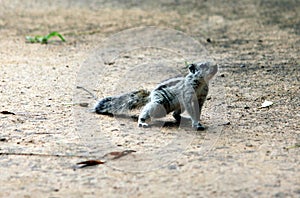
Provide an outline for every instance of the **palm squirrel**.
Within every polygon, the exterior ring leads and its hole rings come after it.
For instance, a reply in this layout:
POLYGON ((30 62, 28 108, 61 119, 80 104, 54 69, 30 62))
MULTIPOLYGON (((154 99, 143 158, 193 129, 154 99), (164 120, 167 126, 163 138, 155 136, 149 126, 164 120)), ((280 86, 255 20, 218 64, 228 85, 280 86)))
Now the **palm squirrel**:
POLYGON ((181 118, 180 114, 186 110, 190 116, 192 121, 192 127, 198 130, 205 130, 204 126, 199 122, 202 108, 208 93, 208 81, 217 73, 218 69, 217 65, 214 65, 208 62, 199 62, 199 63, 188 64, 189 74, 185 77, 177 77, 166 80, 159 84, 151 93, 144 89, 117 96, 107 97, 97 102, 94 111, 99 114, 111 115, 116 114, 121 114, 126 110, 131 110, 136 108, 143 107, 138 119, 138 127, 148 127, 146 121, 150 118, 161 118, 167 115, 168 113, 173 112, 173 116, 178 123, 181 118))

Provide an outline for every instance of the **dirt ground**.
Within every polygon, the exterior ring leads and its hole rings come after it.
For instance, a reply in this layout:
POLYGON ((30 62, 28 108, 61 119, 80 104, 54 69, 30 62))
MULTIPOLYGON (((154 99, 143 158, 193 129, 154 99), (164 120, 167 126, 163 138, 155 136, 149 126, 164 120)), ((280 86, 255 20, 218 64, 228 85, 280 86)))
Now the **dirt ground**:
MULTIPOLYGON (((296 0, 216 1, 197 0, 129 1, 93 1, 57 1, 18 1, 0 1, 0 69, 0 112, 0 197, 195 197, 300 197, 300 123, 300 67, 299 63, 300 45, 300 3, 296 0), (210 86, 209 99, 204 107, 202 119, 208 130, 201 132, 191 131, 188 123, 177 128, 170 117, 156 121, 151 128, 141 129, 136 126, 136 121, 126 117, 111 117, 97 115, 89 112, 95 101, 85 92, 75 86, 84 86, 99 98, 142 87, 151 88, 161 80, 185 71, 184 64, 185 58, 171 51, 161 49, 173 42, 182 44, 182 51, 187 51, 191 45, 175 36, 184 33, 185 38, 191 38, 205 48, 207 57, 219 64, 219 71, 210 86), (174 30, 170 37, 159 33, 156 41, 162 48, 139 48, 121 52, 115 60, 99 66, 90 63, 101 49, 119 50, 118 44, 110 48, 112 37, 118 42, 118 35, 124 35, 124 30, 148 26, 164 29, 174 30), (25 43, 25 36, 44 35, 56 30, 65 37, 68 42, 63 42, 54 37, 48 45, 25 43), (79 169, 76 163, 86 160, 102 160, 104 164, 79 169), (114 160, 112 151, 135 150, 114 160), (260 108, 265 99, 274 103, 270 107, 260 108), (164 121, 172 126, 160 126, 164 121)), ((127 31, 121 46, 126 46, 138 39, 145 42, 149 38, 155 40, 152 33, 143 35, 127 31)))

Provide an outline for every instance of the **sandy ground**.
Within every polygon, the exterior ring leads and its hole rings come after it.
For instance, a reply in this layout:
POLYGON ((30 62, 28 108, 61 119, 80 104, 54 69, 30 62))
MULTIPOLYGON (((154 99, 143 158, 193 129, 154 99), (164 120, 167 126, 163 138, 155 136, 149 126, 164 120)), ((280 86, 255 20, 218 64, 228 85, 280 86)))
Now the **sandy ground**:
MULTIPOLYGON (((0 130, 0 197, 191 197, 300 197, 300 147, 300 96, 300 73, 299 56, 300 52, 299 1, 286 0, 250 1, 182 1, 171 0, 142 2, 138 1, 43 1, 0 1, 0 94, 0 130), (75 86, 84 86, 99 98, 141 88, 151 89, 160 81, 171 76, 185 73, 184 62, 194 48, 195 42, 205 49, 204 54, 199 53, 199 59, 209 58, 219 64, 220 70, 212 82, 208 100, 204 108, 202 118, 207 130, 203 132, 192 131, 187 123, 179 127, 174 125, 171 117, 156 121, 151 128, 143 129, 136 127, 136 121, 126 117, 112 117, 96 115, 89 112, 96 100, 75 86), (67 43, 54 37, 48 45, 25 43, 25 36, 45 35, 52 31, 57 31, 65 36, 67 43), (152 26, 165 30, 156 35, 148 30, 145 34, 137 31, 122 32, 126 29, 152 26), (104 164, 79 169, 75 164, 86 160, 103 160, 104 164), (134 150, 134 152, 116 159, 106 154, 112 151, 134 150), (96 58, 102 56, 117 52, 115 60, 106 62, 96 58), (155 46, 139 46, 135 49, 125 47, 137 45, 140 41, 149 42, 155 46), (265 100, 274 102, 270 107, 260 108, 265 100), (170 35, 165 33, 166 29, 172 30, 170 35), (172 45, 172 51, 164 49, 172 45), (182 38, 176 36, 184 34, 182 38)), ((195 56, 187 61, 197 60, 195 56)))

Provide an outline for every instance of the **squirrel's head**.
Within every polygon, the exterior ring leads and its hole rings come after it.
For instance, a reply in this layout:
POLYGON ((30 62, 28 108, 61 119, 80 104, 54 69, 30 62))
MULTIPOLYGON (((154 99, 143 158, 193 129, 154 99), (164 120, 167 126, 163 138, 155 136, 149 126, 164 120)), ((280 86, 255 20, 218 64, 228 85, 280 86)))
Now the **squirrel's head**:
POLYGON ((218 66, 209 62, 200 62, 196 63, 193 63, 188 65, 189 73, 190 71, 189 76, 190 76, 199 80, 201 79, 206 81, 206 82, 210 80, 217 72, 218 70, 218 66))

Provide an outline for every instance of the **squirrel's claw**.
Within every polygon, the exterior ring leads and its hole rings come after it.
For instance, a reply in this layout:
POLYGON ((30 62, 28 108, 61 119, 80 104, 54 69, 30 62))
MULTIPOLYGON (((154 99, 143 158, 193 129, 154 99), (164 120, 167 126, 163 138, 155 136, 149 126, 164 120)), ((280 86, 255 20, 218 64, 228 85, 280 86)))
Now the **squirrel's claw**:
POLYGON ((138 127, 148 128, 150 126, 146 123, 139 122, 138 125, 138 127))
POLYGON ((197 125, 193 125, 193 129, 194 127, 197 131, 201 131, 205 130, 205 127, 199 123, 195 124, 197 125))

